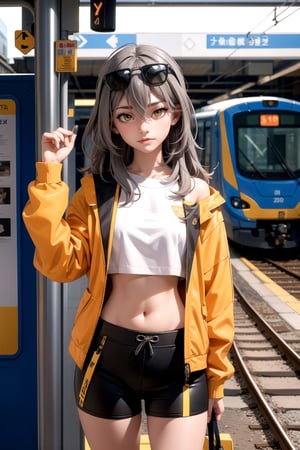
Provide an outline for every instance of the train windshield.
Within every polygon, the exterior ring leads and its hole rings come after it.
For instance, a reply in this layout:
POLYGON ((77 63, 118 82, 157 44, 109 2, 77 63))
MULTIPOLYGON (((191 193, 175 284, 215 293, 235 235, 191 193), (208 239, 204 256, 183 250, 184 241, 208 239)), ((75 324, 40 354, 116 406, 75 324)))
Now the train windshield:
POLYGON ((241 112, 233 116, 235 146, 236 152, 237 166, 240 173, 246 177, 260 179, 292 179, 300 177, 300 113, 283 111, 260 111, 241 112))

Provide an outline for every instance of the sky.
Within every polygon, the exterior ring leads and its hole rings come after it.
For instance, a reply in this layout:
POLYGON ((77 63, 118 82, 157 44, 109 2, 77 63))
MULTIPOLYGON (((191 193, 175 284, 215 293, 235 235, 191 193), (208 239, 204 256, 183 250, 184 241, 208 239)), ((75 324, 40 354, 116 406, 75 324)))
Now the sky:
MULTIPOLYGON (((135 7, 120 7, 116 10, 116 33, 167 32, 183 33, 187 32, 234 33, 245 33, 251 32, 257 34, 266 32, 271 33, 299 33, 300 13, 300 7, 276 7, 276 20, 274 20, 274 7, 207 7, 203 6, 197 7, 159 7, 155 6, 135 7)), ((21 52, 15 48, 14 35, 15 30, 21 29, 21 8, 0 7, 0 17, 7 27, 8 47, 8 58, 22 57, 21 52)), ((89 7, 80 7, 79 33, 91 33, 89 19, 89 7)))

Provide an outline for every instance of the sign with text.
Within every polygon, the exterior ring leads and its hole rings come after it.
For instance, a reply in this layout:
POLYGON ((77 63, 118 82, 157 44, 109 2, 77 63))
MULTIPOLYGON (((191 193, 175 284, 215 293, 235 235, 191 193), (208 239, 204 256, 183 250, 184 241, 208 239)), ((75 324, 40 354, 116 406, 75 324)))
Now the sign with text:
POLYGON ((18 272, 17 251, 16 196, 16 134, 17 136, 16 121, 17 108, 15 100, 8 98, 0 98, 0 263, 1 271, 0 275, 1 285, 0 308, 0 355, 13 355, 17 353, 19 348, 18 313, 18 281, 17 276, 18 272))
POLYGON ((77 40, 56 40, 56 72, 77 72, 77 40))
POLYGON ((2 74, 0 78, 0 287, 0 385, 2 386, 0 406, 1 428, 1 449, 38 449, 37 374, 37 292, 36 271, 33 266, 34 247, 22 221, 21 213, 28 198, 27 188, 29 183, 35 176, 35 126, 36 122, 35 109, 35 83, 33 74, 2 74), (16 414, 19 418, 17 434, 15 428, 16 414))
POLYGON ((111 33, 112 34, 90 33, 75 33, 71 38, 77 40, 78 46, 78 59, 96 59, 109 56, 113 50, 127 44, 148 44, 158 46, 164 49, 176 58, 197 58, 201 59, 216 58, 224 58, 239 59, 243 57, 252 57, 258 59, 273 59, 277 57, 290 59, 300 57, 300 34, 232 34, 190 33, 146 33, 129 34, 111 33))
POLYGON ((241 49, 239 48, 248 49, 276 49, 274 48, 282 49, 287 48, 291 49, 300 47, 300 35, 298 34, 234 34, 222 34, 207 34, 207 48, 214 49, 241 49))

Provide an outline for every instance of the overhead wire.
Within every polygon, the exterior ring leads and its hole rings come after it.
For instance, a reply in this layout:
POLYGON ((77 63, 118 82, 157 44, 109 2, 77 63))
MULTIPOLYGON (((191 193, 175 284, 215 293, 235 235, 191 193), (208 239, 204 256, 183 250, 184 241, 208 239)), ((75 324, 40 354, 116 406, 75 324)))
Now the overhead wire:
MULTIPOLYGON (((274 12, 276 11, 278 7, 274 7, 274 8, 271 12, 267 14, 267 16, 263 19, 253 28, 245 34, 248 38, 249 37, 253 34, 253 31, 260 25, 271 15, 275 13, 275 16, 277 18, 291 7, 295 5, 297 3, 295 2, 290 6, 286 7, 284 11, 278 13, 278 14, 274 12)), ((289 14, 280 20, 276 20, 276 22, 271 26, 266 29, 262 32, 258 33, 261 35, 266 34, 266 32, 278 25, 278 24, 282 22, 292 15, 296 13, 300 8, 300 6, 293 11, 289 14)), ((236 48, 224 59, 230 59, 232 55, 238 51, 241 47, 241 46, 236 48)), ((281 6, 279 7, 284 7, 282 6, 281 6)))
MULTIPOLYGON (((287 15, 280 20, 277 19, 292 7, 299 3, 296 0, 292 3, 283 2, 279 7, 276 7, 271 11, 250 30, 246 34, 247 37, 250 37, 255 29, 256 29, 272 15, 273 17, 274 24, 263 31, 264 32, 258 33, 261 35, 266 34, 268 31, 276 26, 298 11, 300 10, 300 6, 287 15), (277 12, 277 8, 284 8, 284 10, 277 12)), ((238 72, 236 71, 232 72, 227 72, 220 75, 213 80, 205 84, 205 86, 209 86, 216 83, 216 82, 226 78, 231 75, 233 75, 238 72)), ((224 58, 228 60, 239 50, 244 47, 240 46, 232 51, 229 55, 224 58)), ((240 71, 248 67, 250 63, 247 63, 241 67, 238 71, 240 71)))

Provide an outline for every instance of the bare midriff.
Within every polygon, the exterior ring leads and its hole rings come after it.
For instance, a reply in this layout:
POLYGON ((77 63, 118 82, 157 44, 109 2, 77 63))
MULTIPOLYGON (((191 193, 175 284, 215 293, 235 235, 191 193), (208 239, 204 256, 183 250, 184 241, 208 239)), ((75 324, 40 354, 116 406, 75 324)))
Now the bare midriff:
POLYGON ((101 316, 104 320, 119 326, 135 330, 148 332, 155 331, 159 332, 172 330, 182 328, 184 323, 184 306, 178 290, 178 284, 179 278, 175 276, 147 275, 119 274, 111 274, 112 286, 112 291, 104 306, 101 316))

